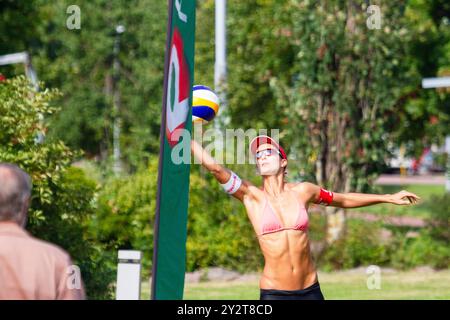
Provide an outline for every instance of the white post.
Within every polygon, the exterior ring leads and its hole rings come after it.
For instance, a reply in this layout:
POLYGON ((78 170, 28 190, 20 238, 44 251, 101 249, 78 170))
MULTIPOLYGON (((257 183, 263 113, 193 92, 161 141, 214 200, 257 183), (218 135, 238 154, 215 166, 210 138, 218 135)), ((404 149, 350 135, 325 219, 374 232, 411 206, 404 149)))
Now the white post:
POLYGON ((422 81, 422 87, 426 89, 433 88, 441 88, 450 87, 450 77, 439 77, 437 78, 423 78, 422 81))
POLYGON ((116 300, 140 300, 141 284, 141 251, 129 250, 119 250, 118 255, 119 260, 117 274, 116 300))

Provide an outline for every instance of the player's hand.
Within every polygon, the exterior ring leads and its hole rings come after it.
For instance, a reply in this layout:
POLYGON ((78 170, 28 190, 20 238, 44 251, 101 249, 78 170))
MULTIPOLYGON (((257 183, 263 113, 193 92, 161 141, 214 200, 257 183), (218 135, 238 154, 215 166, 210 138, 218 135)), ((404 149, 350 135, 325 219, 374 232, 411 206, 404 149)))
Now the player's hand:
POLYGON ((404 205, 417 204, 421 199, 421 198, 414 194, 410 192, 403 190, 399 192, 391 195, 390 198, 390 202, 397 205, 404 205))

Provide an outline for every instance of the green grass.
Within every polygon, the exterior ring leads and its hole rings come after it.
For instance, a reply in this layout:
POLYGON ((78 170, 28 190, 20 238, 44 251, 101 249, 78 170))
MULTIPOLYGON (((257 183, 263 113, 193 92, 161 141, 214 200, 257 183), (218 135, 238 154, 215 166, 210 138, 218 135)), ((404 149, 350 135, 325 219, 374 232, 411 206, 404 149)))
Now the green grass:
POLYGON ((428 218, 430 214, 429 204, 431 203, 431 197, 434 195, 443 195, 445 192, 445 186, 441 185, 416 185, 383 185, 377 186, 378 192, 380 194, 392 194, 404 190, 411 192, 419 196, 423 200, 419 204, 411 206, 401 206, 389 204, 382 204, 356 209, 349 209, 350 212, 364 212, 386 216, 408 216, 420 218, 428 218))
POLYGON ((328 299, 375 300, 383 299, 387 300, 394 299, 450 299, 450 270, 425 273, 412 271, 381 274, 381 289, 368 290, 366 282, 368 276, 362 272, 355 274, 342 274, 334 275, 330 273, 319 275, 324 296, 328 299))
MULTIPOLYGON (((450 299, 450 269, 435 272, 413 271, 398 271, 391 273, 381 273, 381 289, 368 290, 366 283, 368 278, 364 269, 357 269, 356 271, 348 272, 344 271, 334 272, 319 272, 319 279, 322 291, 327 300, 339 299, 362 300, 377 300, 384 299, 388 300, 429 299, 450 299)), ((259 293, 258 280, 253 281, 239 282, 217 282, 187 283, 185 287, 184 299, 189 300, 222 300, 226 299, 235 300, 241 300, 246 299, 255 300, 259 299, 259 293)), ((142 290, 142 299, 149 299, 150 295, 149 283, 143 283, 142 290)))

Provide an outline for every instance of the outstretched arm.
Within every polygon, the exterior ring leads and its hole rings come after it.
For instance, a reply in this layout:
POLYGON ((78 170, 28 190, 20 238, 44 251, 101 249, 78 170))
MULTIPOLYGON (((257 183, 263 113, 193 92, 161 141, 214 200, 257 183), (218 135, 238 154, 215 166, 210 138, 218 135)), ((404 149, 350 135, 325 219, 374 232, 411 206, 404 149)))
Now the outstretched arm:
MULTIPOLYGON (((408 191, 403 190, 394 194, 386 194, 382 195, 376 194, 350 193, 333 193, 332 202, 328 205, 343 208, 355 208, 368 206, 381 203, 389 203, 399 205, 404 205, 415 204, 421 199, 418 196, 408 191)), ((303 192, 308 194, 310 202, 316 203, 320 203, 321 199, 321 188, 314 184, 304 182, 302 185, 303 192)))
MULTIPOLYGON (((219 183, 224 184, 230 181, 231 175, 231 171, 225 168, 216 162, 210 154, 204 150, 202 146, 196 141, 192 139, 191 142, 191 151, 194 156, 199 160, 202 166, 212 173, 219 183)), ((241 185, 238 190, 234 193, 232 195, 242 201, 243 201, 244 197, 245 196, 250 194, 248 186, 251 184, 247 181, 242 180, 241 185)))

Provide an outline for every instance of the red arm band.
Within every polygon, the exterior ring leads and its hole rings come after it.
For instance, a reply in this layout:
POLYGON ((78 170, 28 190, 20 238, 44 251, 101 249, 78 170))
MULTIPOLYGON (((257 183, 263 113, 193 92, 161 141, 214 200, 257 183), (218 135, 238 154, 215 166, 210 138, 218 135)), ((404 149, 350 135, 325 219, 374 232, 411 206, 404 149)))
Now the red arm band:
POLYGON ((321 188, 320 191, 319 199, 315 202, 318 204, 326 205, 327 206, 331 204, 333 200, 333 192, 325 190, 326 189, 321 188))

